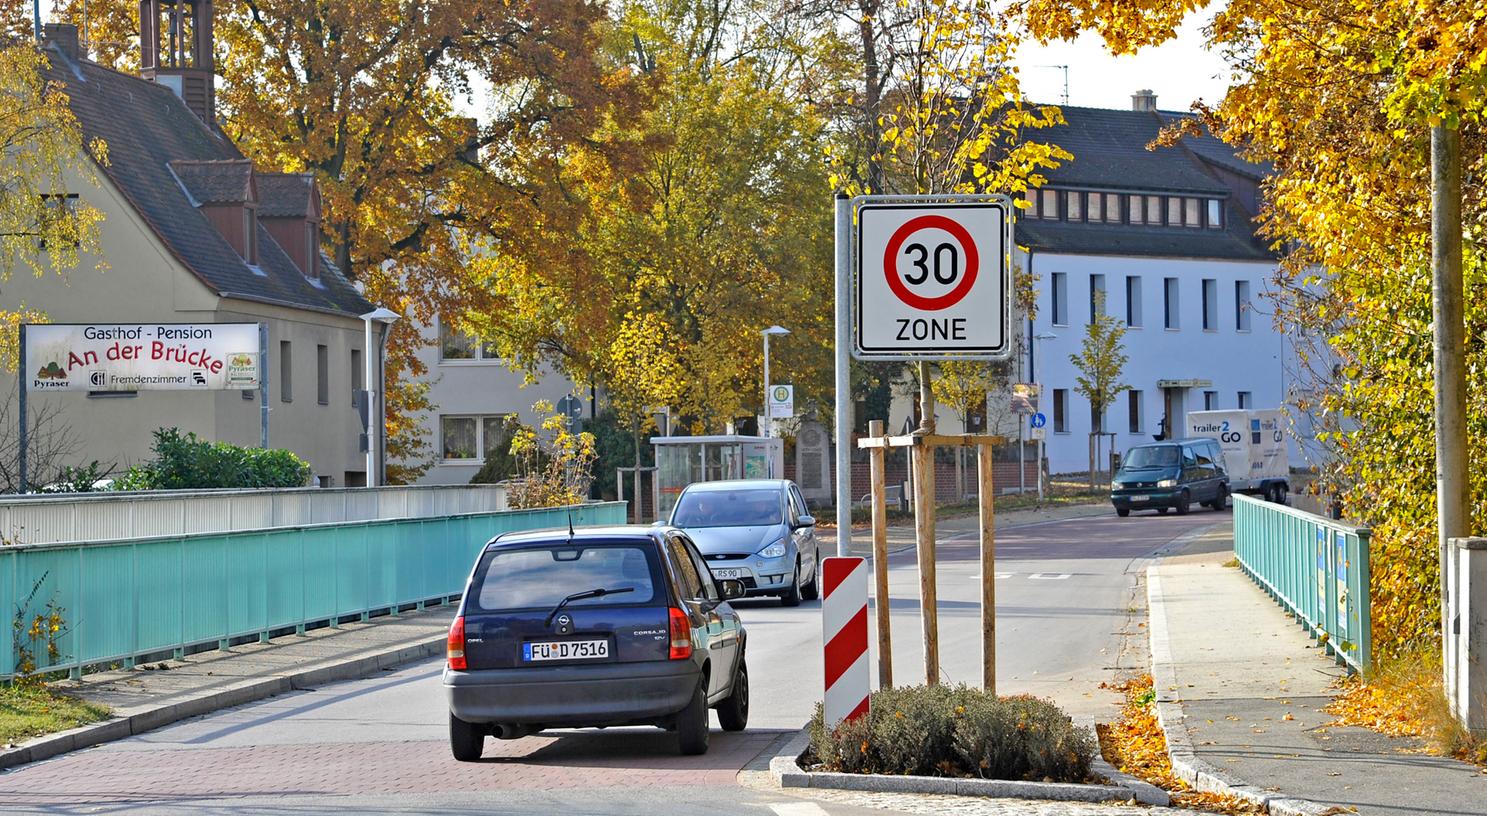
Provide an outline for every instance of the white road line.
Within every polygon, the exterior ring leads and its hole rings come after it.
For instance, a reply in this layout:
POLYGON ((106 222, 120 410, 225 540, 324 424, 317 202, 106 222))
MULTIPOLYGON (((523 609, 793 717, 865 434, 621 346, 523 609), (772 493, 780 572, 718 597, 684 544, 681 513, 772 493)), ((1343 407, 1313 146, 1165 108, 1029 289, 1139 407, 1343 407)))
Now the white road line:
POLYGON ((1035 573, 1028 575, 1029 579, 1036 580, 1062 580, 1070 578, 1072 574, 1066 573, 1035 573))
MULTIPOLYGON (((1000 580, 1009 578, 1013 576, 1013 573, 1009 572, 998 572, 994 574, 995 579, 1000 580)), ((967 577, 972 580, 981 580, 982 575, 978 572, 967 577)))
POLYGON ((829 816, 828 812, 816 804, 807 802, 796 802, 792 803, 771 803, 767 806, 778 816, 829 816))

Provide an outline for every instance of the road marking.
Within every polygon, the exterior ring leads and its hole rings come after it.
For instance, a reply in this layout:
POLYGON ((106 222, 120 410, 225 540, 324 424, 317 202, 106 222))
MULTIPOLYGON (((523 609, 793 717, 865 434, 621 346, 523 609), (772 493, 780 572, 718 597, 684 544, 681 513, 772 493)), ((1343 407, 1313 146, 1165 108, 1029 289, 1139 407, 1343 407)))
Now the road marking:
POLYGON ((1035 573, 1028 575, 1029 579, 1036 580, 1062 580, 1070 578, 1072 574, 1066 573, 1035 573))
MULTIPOLYGON (((1000 580, 1009 578, 1013 576, 1013 573, 1007 572, 996 572, 994 575, 995 579, 1000 580)), ((972 580, 981 580, 982 574, 978 572, 968 576, 972 580)))
POLYGON ((814 803, 801 802, 793 803, 772 803, 767 806, 778 816, 829 816, 828 812, 814 803))

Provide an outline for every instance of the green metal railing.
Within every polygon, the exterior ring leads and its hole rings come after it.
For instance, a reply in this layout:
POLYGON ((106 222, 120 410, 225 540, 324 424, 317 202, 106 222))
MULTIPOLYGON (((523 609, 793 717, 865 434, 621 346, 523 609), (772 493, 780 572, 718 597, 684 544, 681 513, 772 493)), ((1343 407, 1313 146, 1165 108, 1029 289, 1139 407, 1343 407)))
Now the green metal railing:
MULTIPOLYGON (((61 658, 48 662, 44 645, 34 648, 41 669, 70 669, 75 676, 86 666, 119 663, 129 667, 142 656, 181 654, 207 643, 224 649, 233 640, 329 623, 334 627, 347 618, 447 602, 462 592, 476 552, 491 538, 506 531, 567 527, 569 508, 492 512, 429 518, 310 525, 236 533, 187 535, 104 542, 0 546, 0 608, 7 615, 6 630, 18 614, 27 623, 51 602, 62 608, 66 632, 58 643, 61 658)), ((623 524, 626 505, 613 502, 570 508, 573 525, 623 524)), ((0 679, 14 674, 18 660, 13 641, 0 645, 0 679)))
POLYGON ((1338 661, 1355 671, 1366 671, 1371 664, 1369 529, 1350 526, 1292 508, 1234 494, 1234 551, 1243 570, 1312 633, 1338 661))

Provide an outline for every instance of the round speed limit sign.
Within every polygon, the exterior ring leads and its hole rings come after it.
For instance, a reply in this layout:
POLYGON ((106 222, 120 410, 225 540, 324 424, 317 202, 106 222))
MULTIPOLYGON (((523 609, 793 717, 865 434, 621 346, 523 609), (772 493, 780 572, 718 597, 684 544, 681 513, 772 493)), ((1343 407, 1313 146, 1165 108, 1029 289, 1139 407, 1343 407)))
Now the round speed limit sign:
POLYGON ((1009 320, 1010 277, 1009 268, 1011 201, 999 195, 965 201, 921 203, 901 198, 867 197, 858 209, 859 225, 856 252, 856 296, 854 300, 855 356, 868 359, 938 359, 961 358, 1006 359, 1010 353, 1009 320))

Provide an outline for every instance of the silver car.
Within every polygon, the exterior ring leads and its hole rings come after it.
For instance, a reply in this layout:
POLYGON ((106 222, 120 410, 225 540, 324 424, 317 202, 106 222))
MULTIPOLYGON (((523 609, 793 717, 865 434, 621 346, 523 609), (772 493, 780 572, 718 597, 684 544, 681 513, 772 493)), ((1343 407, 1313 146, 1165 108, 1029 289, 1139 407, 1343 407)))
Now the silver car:
POLYGON ((668 522, 687 532, 702 553, 715 579, 729 579, 741 581, 750 596, 770 595, 780 597, 783 606, 798 606, 802 599, 813 600, 819 596, 819 550, 812 517, 797 486, 787 480, 750 480, 691 483, 680 496, 668 522))

